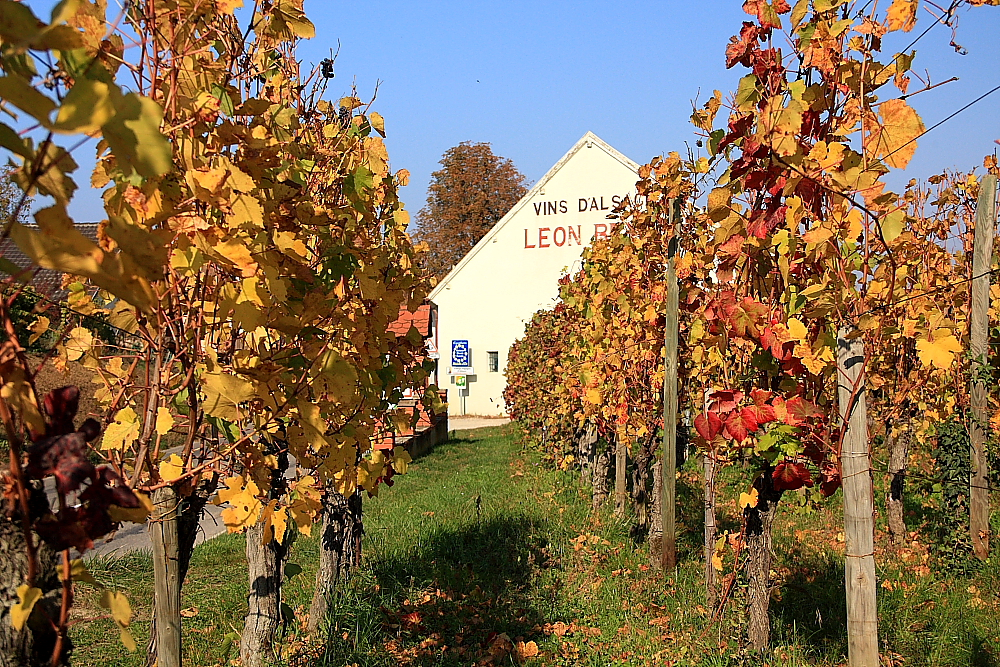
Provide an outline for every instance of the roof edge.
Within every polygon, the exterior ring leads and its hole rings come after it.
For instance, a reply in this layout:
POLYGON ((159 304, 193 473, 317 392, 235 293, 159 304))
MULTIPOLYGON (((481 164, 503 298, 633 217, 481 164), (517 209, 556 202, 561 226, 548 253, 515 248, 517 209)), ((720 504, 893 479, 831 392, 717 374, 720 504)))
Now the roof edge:
POLYGON ((432 301, 475 255, 505 226, 509 219, 518 213, 572 157, 584 147, 593 144, 605 151, 608 155, 615 159, 638 175, 639 165, 601 139, 591 131, 587 131, 583 137, 576 142, 558 162, 553 165, 539 181, 535 183, 521 199, 497 222, 449 272, 434 288, 427 298, 432 301))

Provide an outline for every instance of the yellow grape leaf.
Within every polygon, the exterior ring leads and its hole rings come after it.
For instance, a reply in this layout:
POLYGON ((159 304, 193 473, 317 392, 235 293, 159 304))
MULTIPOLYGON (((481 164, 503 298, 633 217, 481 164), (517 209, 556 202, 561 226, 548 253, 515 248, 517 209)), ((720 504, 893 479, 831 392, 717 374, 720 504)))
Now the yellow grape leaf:
POLYGON ((128 627, 131 621, 132 613, 130 604, 125 594, 120 592, 105 589, 102 593, 99 602, 100 606, 110 611, 113 619, 122 627, 128 627))
POLYGON ((916 138, 924 132, 924 124, 913 108, 902 99, 889 99, 879 106, 880 121, 869 134, 867 149, 877 157, 884 158, 886 165, 903 170, 913 156, 917 146, 916 138))
POLYGON ((272 500, 262 511, 261 519, 265 524, 262 534, 262 545, 267 545, 273 538, 278 544, 282 544, 286 534, 288 519, 288 512, 287 507, 277 507, 277 500, 272 500))
POLYGON ((178 454, 171 454, 168 458, 160 462, 159 467, 159 473, 161 478, 165 481, 170 482, 179 478, 184 472, 184 461, 178 454))
POLYGON ((395 471, 400 474, 405 474, 408 470, 408 465, 412 462, 412 458, 407 450, 403 447, 394 447, 392 454, 392 466, 395 471))
POLYGON ((15 222, 10 228, 10 236, 22 251, 40 267, 87 277, 100 287, 138 307, 146 309, 154 298, 149 283, 126 271, 119 256, 105 253, 96 245, 75 228, 63 205, 58 204, 35 213, 37 229, 15 222))
POLYGON ((149 495, 138 491, 134 491, 140 503, 140 507, 136 508, 126 508, 111 504, 108 508, 108 513, 112 520, 116 522, 130 522, 140 524, 145 523, 154 508, 149 495))
POLYGON ((118 411, 115 416, 115 421, 106 427, 101 444, 101 450, 116 450, 128 447, 138 438, 140 431, 139 418, 135 411, 129 406, 118 411))
POLYGON ((722 553, 718 551, 714 551, 711 560, 712 565, 715 570, 720 572, 723 570, 723 566, 722 553))
POLYGON ((249 277, 256 275, 258 266, 247 245, 237 238, 232 238, 213 246, 214 251, 241 271, 242 276, 249 277))
POLYGON ((216 5, 217 11, 221 14, 233 14, 236 9, 242 8, 244 4, 244 0, 216 0, 216 5))
POLYGON ((757 489, 753 488, 750 493, 742 492, 739 498, 738 505, 741 510, 747 507, 756 508, 758 503, 759 493, 757 489))
POLYGON ((918 5, 918 0, 893 0, 886 16, 886 23, 889 31, 894 31, 901 30, 908 32, 914 27, 916 20, 916 16, 918 5))
POLYGON ((0 397, 7 401, 21 417, 32 433, 41 434, 45 432, 46 427, 33 390, 27 381, 22 367, 18 365, 11 368, 3 378, 4 383, 0 390, 0 397))
MULTIPOLYGON (((73 559, 71 562, 71 579, 75 582, 82 582, 87 583, 102 589, 102 585, 93 578, 82 559, 73 559)), ((64 580, 62 568, 60 566, 58 574, 60 582, 64 580)))
POLYGON ((226 479, 224 483, 226 487, 218 492, 218 504, 228 503, 229 507, 223 510, 222 515, 223 520, 229 532, 235 532, 243 530, 257 522, 262 509, 262 505, 258 497, 260 492, 258 487, 252 479, 246 479, 241 475, 226 479))
POLYGON ((380 113, 376 112, 372 112, 368 115, 368 119, 373 129, 374 129, 383 137, 385 137, 385 130, 384 119, 380 113))
POLYGON ((168 408, 160 406, 157 410, 155 429, 158 434, 165 435, 171 430, 175 422, 173 417, 168 408))
POLYGON ((788 332, 791 340, 800 341, 804 341, 808 333, 807 329, 801 321, 795 318, 790 318, 787 323, 788 332))
POLYGON ((119 625, 120 635, 120 640, 127 650, 133 653, 137 652, 137 646, 133 636, 128 628, 119 625))
POLYGON ((231 205, 231 213, 226 216, 226 222, 230 228, 234 228, 244 225, 249 225, 256 228, 263 228, 264 224, 264 211, 257 199, 248 194, 242 194, 237 196, 231 205))
POLYGON ((51 323, 48 317, 43 316, 39 316, 29 329, 31 333, 29 340, 29 345, 33 344, 37 340, 48 331, 51 323))
POLYGON ((819 244, 824 242, 833 236, 833 231, 826 227, 816 227, 806 232, 802 235, 802 239, 807 243, 812 244, 819 244))
POLYGON ((81 327, 76 327, 70 331, 68 338, 65 342, 65 346, 67 353, 67 359, 70 361, 77 361, 93 347, 94 341, 94 336, 88 329, 81 327))
POLYGON ((202 389, 205 395, 204 408, 207 414, 232 422, 239 421, 244 416, 238 404, 249 400, 255 396, 254 385, 250 382, 233 374, 221 373, 206 373, 202 378, 202 389))
POLYGON ((947 329, 942 328, 933 331, 933 339, 929 338, 918 340, 916 344, 919 359, 925 366, 946 369, 954 362, 956 355, 962 351, 961 345, 955 336, 947 329))
POLYGON ((598 405, 602 403, 602 397, 601 393, 599 389, 595 387, 587 390, 585 396, 588 402, 598 405))
POLYGON ((22 584, 17 588, 18 601, 10 606, 10 621, 13 628, 19 631, 22 630, 34 606, 42 596, 42 590, 36 587, 31 587, 27 584, 22 584))

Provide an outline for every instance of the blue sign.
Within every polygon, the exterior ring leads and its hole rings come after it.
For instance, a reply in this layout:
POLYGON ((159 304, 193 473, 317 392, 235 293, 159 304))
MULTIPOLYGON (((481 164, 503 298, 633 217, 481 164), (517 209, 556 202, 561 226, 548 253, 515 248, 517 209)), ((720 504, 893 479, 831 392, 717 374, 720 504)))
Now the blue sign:
POLYGON ((451 365, 455 367, 467 367, 471 366, 471 352, 468 340, 452 340, 451 365))

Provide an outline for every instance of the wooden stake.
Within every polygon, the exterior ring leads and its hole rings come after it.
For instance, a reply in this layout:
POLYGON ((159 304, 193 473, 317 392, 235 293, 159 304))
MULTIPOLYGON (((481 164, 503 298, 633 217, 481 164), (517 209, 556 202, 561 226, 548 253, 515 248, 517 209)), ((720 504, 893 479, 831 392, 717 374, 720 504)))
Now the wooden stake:
POLYGON ((155 663, 158 667, 181 667, 181 592, 178 521, 180 510, 180 498, 173 487, 165 486, 153 492, 152 500, 154 508, 149 524, 153 555, 154 587, 153 611, 156 635, 155 647, 156 652, 155 663))
POLYGON ((615 515, 618 517, 624 517, 626 508, 626 480, 627 458, 627 448, 622 438, 616 439, 616 446, 615 455, 616 459, 615 474, 615 515))
POLYGON ((663 533, 662 550, 662 567, 666 573, 676 568, 676 517, 675 513, 678 392, 678 351, 679 297, 675 263, 677 243, 675 234, 680 211, 680 200, 676 199, 671 202, 669 225, 673 233, 667 250, 666 269, 666 298, 664 364, 663 459, 662 473, 663 489, 661 505, 663 533))
POLYGON ((841 465, 843 486, 846 553, 845 572, 849 663, 851 667, 875 667, 879 666, 874 549, 874 516, 873 483, 867 422, 863 342, 857 329, 847 326, 839 329, 837 342, 838 400, 841 418, 845 429, 842 440, 841 465))
POLYGON ((990 509, 986 436, 988 389, 982 376, 988 368, 988 334, 992 259, 996 222, 996 199, 997 179, 996 175, 985 175, 982 181, 977 206, 974 236, 971 293, 970 333, 971 374, 970 401, 972 413, 970 427, 971 457, 970 498, 970 530, 974 553, 979 558, 985 560, 989 554, 989 521, 990 509))
POLYGON ((704 506, 704 543, 706 598, 708 609, 714 614, 717 601, 717 573, 712 561, 717 537, 715 480, 716 466, 713 452, 707 452, 704 456, 704 489, 705 493, 704 506))

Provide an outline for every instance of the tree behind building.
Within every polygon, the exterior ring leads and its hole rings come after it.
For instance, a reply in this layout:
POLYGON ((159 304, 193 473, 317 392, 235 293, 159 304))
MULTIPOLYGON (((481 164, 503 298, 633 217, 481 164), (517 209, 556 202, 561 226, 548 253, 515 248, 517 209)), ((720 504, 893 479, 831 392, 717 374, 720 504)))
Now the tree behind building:
POLYGON ((445 152, 440 162, 442 168, 432 174, 426 206, 419 211, 414 241, 427 243, 429 247, 422 257, 424 268, 439 279, 448 273, 527 191, 526 180, 510 160, 493 154, 489 143, 463 142, 445 152))

